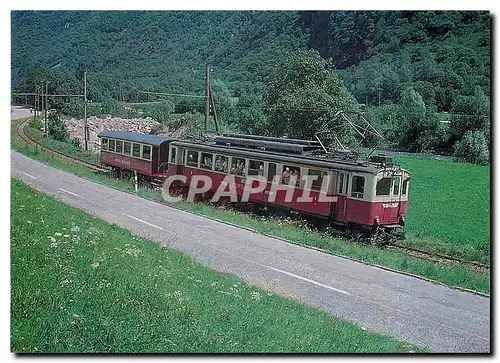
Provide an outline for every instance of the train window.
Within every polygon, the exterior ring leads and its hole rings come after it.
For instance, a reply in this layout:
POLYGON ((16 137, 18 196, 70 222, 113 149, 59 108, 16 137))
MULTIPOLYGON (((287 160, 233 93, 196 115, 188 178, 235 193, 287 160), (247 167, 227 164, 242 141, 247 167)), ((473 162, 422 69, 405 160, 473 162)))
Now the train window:
POLYGON ((199 153, 198 151, 190 150, 187 151, 187 155, 186 164, 187 166, 198 167, 198 163, 199 153))
POLYGON ((340 194, 342 194, 343 190, 344 173, 340 173, 339 177, 338 192, 340 194))
POLYGON ((408 188, 408 184, 409 180, 408 178, 403 181, 402 190, 402 194, 405 195, 407 194, 408 188))
POLYGON ((176 159, 177 149, 176 147, 171 147, 170 152, 170 163, 176 163, 176 159))
POLYGON ((228 157, 226 156, 220 155, 216 155, 215 164, 215 171, 226 173, 227 173, 228 169, 228 157))
POLYGON ((351 196, 357 198, 363 198, 364 194, 365 177, 356 175, 354 175, 352 179, 352 181, 351 196))
POLYGON ((281 183, 295 186, 296 184, 297 186, 300 181, 300 168, 298 167, 283 165, 283 172, 281 178, 281 183))
POLYGON ((393 180, 393 195, 399 195, 400 183, 400 177, 395 177, 393 180))
POLYGON ((264 176, 264 162, 255 160, 249 160, 248 176, 249 175, 255 175, 264 176))
POLYGON ((131 143, 126 141, 124 141, 123 144, 123 154, 128 155, 132 154, 131 153, 131 143))
POLYGON ((142 152, 142 158, 149 160, 151 160, 151 146, 149 145, 143 145, 142 152))
POLYGON ((104 138, 102 138, 101 145, 101 149, 104 150, 108 150, 108 139, 104 138))
POLYGON ((269 163, 268 166, 268 181, 272 182, 274 177, 276 176, 277 168, 276 164, 274 163, 269 163))
POLYGON ((346 174, 345 183, 344 193, 342 193, 346 195, 348 194, 349 178, 349 174, 346 174))
POLYGON ((202 152, 201 154, 201 158, 200 167, 201 168, 209 170, 212 170, 213 162, 213 154, 209 153, 202 152))
POLYGON ((326 172, 318 170, 310 169, 308 170, 308 174, 309 176, 313 176, 317 177, 312 181, 311 185, 311 189, 314 189, 319 190, 321 187, 323 179, 323 176, 326 175, 326 172))
POLYGON ((392 179, 388 177, 387 178, 383 178, 378 181, 376 187, 376 196, 386 196, 390 195, 391 183, 392 179))
POLYGON ((110 139, 109 142, 109 151, 110 151, 114 152, 115 150, 115 140, 110 139))
POLYGON ((116 153, 120 153, 121 154, 123 150, 123 141, 117 140, 115 144, 115 149, 116 153))
POLYGON ((234 157, 232 158, 231 169, 231 174, 242 176, 245 176, 246 163, 246 159, 234 157))
POLYGON ((140 156, 140 146, 142 145, 135 143, 133 143, 132 148, 132 156, 135 157, 139 158, 140 156))

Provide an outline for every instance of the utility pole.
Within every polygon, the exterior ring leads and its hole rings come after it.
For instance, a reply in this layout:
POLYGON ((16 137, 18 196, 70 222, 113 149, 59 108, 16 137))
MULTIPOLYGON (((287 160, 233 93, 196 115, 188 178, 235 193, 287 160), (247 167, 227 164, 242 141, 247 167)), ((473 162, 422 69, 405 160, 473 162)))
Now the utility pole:
MULTIPOLYGON (((33 119, 33 125, 35 125, 37 112, 37 98, 39 97, 36 95, 38 94, 34 95, 34 109, 33 116, 34 114, 33 119)), ((36 86, 36 93, 38 93, 38 86, 36 86)))
POLYGON ((45 133, 47 137, 48 135, 48 87, 49 81, 46 81, 45 98, 45 133))
POLYGON ((88 133, 87 114, 87 81, 86 76, 87 72, 85 69, 84 74, 84 133, 85 147, 85 151, 88 151, 88 133))
POLYGON ((209 118, 209 114, 210 94, 210 81, 209 66, 207 62, 205 70, 205 121, 205 132, 209 131, 208 130, 209 118))

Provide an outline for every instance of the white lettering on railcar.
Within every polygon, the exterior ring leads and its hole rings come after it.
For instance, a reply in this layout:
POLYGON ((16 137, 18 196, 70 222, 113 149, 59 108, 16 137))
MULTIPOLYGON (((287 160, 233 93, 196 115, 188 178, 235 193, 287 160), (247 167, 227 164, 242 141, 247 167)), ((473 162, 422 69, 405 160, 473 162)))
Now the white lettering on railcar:
POLYGON ((393 208, 398 207, 398 203, 397 202, 395 203, 391 203, 387 204, 387 203, 382 204, 383 208, 393 208))
POLYGON ((117 158, 113 159, 115 160, 115 162, 126 165, 130 165, 131 163, 130 161, 117 158))

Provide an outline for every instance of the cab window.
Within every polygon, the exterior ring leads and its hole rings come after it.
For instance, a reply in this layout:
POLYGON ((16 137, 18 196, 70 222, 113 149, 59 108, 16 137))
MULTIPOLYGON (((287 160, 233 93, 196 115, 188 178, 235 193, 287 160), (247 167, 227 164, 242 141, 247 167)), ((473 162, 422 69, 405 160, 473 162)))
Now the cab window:
POLYGON ((177 149, 176 147, 171 147, 170 154, 170 163, 176 163, 176 159, 177 149))
POLYGON ((121 154, 123 150, 123 142, 119 140, 117 140, 115 145, 115 149, 116 153, 120 153, 121 154))
POLYGON ((115 150, 115 140, 109 140, 109 151, 110 151, 114 152, 115 150))
POLYGON ((399 194, 400 186, 400 182, 401 178, 400 177, 396 177, 394 178, 393 179, 393 195, 398 196, 399 194))
POLYGON ((216 155, 215 164, 215 171, 226 173, 227 173, 228 169, 228 157, 223 155, 216 155))
POLYGON ((233 157, 232 159, 231 168, 231 174, 242 176, 245 176, 246 163, 246 159, 233 157))
POLYGON ((104 138, 103 137, 101 144, 101 149, 104 150, 108 150, 108 139, 104 138))
POLYGON ((363 198, 364 197, 364 193, 365 177, 357 175, 354 175, 352 179, 351 197, 359 198, 363 198))
POLYGON ((142 145, 135 143, 133 143, 132 152, 132 156, 139 158, 140 158, 140 146, 142 145))
POLYGON ((409 180, 408 178, 404 180, 402 186, 402 194, 405 195, 407 194, 408 188, 408 184, 409 180))
POLYGON ((123 153, 126 155, 130 155, 131 153, 131 143, 126 141, 124 141, 123 146, 123 153))
POLYGON ((377 183, 376 188, 376 196, 388 196, 390 195, 391 183, 392 179, 389 177, 388 177, 380 179, 377 183))
POLYGON ((189 149, 187 153, 186 164, 187 166, 196 167, 198 167, 198 163, 199 153, 198 151, 190 150, 189 149))
POLYGON ((213 154, 209 153, 203 153, 205 152, 201 153, 201 157, 200 168, 206 169, 208 170, 212 170, 213 162, 213 154))
POLYGON ((151 146, 149 145, 143 145, 142 158, 149 160, 151 159, 151 146))
POLYGON ((300 168, 295 166, 283 165, 283 170, 281 178, 281 183, 293 186, 299 185, 300 179, 300 168))
POLYGON ((264 162, 255 160, 249 160, 248 175, 255 175, 264 176, 264 162))

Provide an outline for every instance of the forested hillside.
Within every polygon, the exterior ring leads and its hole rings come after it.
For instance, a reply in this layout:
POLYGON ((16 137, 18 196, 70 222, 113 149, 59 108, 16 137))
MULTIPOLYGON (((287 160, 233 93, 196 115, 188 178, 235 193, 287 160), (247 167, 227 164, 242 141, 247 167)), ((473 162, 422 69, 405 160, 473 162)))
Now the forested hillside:
MULTIPOLYGON (((473 153, 478 157, 469 161, 483 163, 488 160, 490 103, 490 14, 486 12, 433 12, 387 11, 257 12, 12 12, 12 86, 15 91, 34 91, 35 85, 49 79, 51 91, 81 91, 83 69, 88 70, 89 98, 104 105, 144 100, 138 91, 180 92, 203 94, 203 66, 207 61, 213 69, 214 89, 222 121, 242 131, 275 134, 311 135, 310 126, 324 123, 341 108, 360 109, 386 135, 386 145, 412 151, 442 150, 464 156, 473 153), (290 79, 288 88, 277 79, 290 79), (352 101, 366 106, 353 107, 352 101), (311 48, 318 52, 305 52, 311 48)), ((197 111, 187 100, 171 99, 178 111, 197 111)), ((79 112, 78 106, 64 108, 66 113, 79 112)))

